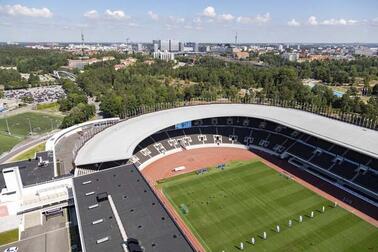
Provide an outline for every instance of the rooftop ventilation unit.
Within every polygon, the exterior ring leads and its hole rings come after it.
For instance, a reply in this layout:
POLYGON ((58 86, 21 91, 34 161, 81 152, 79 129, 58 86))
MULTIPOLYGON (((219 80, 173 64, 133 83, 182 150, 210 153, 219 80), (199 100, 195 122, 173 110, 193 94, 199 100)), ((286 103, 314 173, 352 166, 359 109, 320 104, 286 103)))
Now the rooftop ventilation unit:
POLYGON ((97 194, 96 198, 97 200, 97 202, 101 202, 107 200, 108 200, 108 196, 107 192, 105 192, 97 194))

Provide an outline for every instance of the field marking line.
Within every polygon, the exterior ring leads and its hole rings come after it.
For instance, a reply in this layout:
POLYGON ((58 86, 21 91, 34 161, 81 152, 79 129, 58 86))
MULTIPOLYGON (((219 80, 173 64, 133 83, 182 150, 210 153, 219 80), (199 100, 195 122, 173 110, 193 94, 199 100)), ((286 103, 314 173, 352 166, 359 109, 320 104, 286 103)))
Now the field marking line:
POLYGON ((290 175, 292 180, 308 189, 326 199, 333 202, 337 202, 339 206, 340 206, 347 211, 357 216, 367 222, 375 226, 376 227, 378 227, 378 221, 362 212, 355 208, 345 203, 341 200, 331 195, 319 188, 313 185, 297 176, 274 164, 258 155, 257 156, 258 159, 269 167, 286 176, 290 175))
POLYGON ((168 204, 171 204, 172 207, 174 211, 175 211, 179 218, 181 218, 185 224, 191 227, 189 230, 197 234, 197 235, 194 236, 198 237, 196 238, 202 241, 202 245, 206 245, 204 246, 210 251, 212 251, 207 244, 199 234, 198 232, 186 217, 182 215, 177 211, 178 207, 171 198, 171 197, 166 194, 162 191, 162 196, 167 198, 168 200, 168 204))

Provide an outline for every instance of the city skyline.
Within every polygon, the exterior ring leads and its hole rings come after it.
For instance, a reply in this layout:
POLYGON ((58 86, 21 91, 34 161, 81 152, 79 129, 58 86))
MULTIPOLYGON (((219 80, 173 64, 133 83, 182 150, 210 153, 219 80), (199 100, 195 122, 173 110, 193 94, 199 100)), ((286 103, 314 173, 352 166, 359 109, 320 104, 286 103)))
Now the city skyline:
POLYGON ((149 42, 155 39, 175 39, 183 41, 214 42, 232 43, 237 32, 239 43, 287 43, 291 42, 304 43, 378 43, 378 2, 370 0, 361 2, 353 1, 305 1, 288 1, 283 4, 273 1, 194 1, 186 2, 160 1, 158 4, 152 1, 140 1, 136 2, 122 1, 107 1, 75 2, 70 0, 65 2, 38 0, 31 1, 1 1, 0 6, 0 41, 46 42, 50 41, 59 42, 79 42, 81 31, 85 34, 85 42, 120 42, 129 40, 136 42, 149 42))

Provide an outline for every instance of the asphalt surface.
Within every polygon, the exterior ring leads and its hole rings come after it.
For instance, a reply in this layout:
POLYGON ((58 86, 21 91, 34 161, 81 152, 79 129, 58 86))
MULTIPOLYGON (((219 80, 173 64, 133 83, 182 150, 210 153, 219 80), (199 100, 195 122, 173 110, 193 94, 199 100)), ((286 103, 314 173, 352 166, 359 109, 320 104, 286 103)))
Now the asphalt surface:
POLYGON ((0 247, 0 252, 4 251, 5 249, 10 247, 15 246, 19 248, 19 252, 66 252, 70 251, 69 229, 66 225, 67 219, 67 214, 65 210, 63 215, 53 216, 46 219, 44 216, 43 225, 39 225, 28 228, 21 233, 21 240, 16 242, 11 243, 0 247))
POLYGON ((45 141, 49 138, 54 134, 57 132, 53 131, 55 132, 44 135, 34 139, 28 139, 26 140, 22 143, 17 146, 14 147, 11 151, 0 158, 0 164, 4 163, 8 160, 22 152, 32 147, 45 141))
POLYGON ((5 249, 10 247, 15 246, 19 248, 19 252, 67 252, 70 250, 69 245, 68 234, 68 230, 67 226, 62 228, 58 229, 26 238, 20 241, 8 244, 4 246, 0 246, 0 251, 4 251, 5 249))

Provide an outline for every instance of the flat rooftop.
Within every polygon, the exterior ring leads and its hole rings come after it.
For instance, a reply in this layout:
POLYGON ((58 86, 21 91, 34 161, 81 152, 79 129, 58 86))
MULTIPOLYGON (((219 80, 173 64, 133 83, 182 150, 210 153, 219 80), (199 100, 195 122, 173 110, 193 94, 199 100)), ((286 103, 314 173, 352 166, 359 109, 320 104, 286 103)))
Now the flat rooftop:
POLYGON ((96 196, 110 194, 122 223, 122 225, 128 238, 135 238, 139 240, 146 251, 173 252, 189 252, 194 250, 184 236, 181 231, 168 213, 152 190, 139 171, 134 165, 124 165, 118 167, 109 169, 83 176, 77 177, 73 179, 73 186, 76 210, 79 226, 83 251, 92 252, 102 252, 107 251, 112 252, 123 251, 122 244, 124 242, 114 212, 108 199, 99 202, 96 196))
POLYGON ((146 114, 121 122, 102 131, 89 140, 79 151, 75 161, 76 166, 119 160, 125 160, 131 157, 136 146, 145 138, 160 130, 179 123, 206 118, 234 116, 245 117, 253 117, 271 121, 340 145, 378 159, 378 132, 373 130, 364 128, 304 111, 286 108, 270 106, 249 104, 212 104, 210 105, 204 105, 190 106, 160 111, 146 114))
POLYGON ((36 158, 28 160, 13 162, 0 165, 0 190, 5 187, 5 183, 2 171, 3 169, 13 167, 18 167, 23 185, 28 186, 48 181, 54 179, 54 172, 53 157, 52 152, 41 152, 36 154, 36 158), (38 159, 41 156, 43 161, 49 161, 47 165, 42 167, 37 166, 39 162, 38 159))

